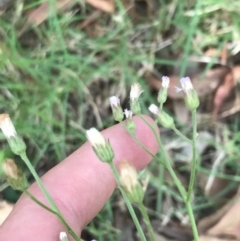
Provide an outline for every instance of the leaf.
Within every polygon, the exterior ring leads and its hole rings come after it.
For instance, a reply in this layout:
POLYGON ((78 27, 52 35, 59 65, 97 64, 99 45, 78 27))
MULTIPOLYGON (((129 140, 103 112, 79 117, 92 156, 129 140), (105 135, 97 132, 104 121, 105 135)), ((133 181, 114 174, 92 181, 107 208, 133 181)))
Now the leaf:
POLYGON ((115 8, 114 0, 87 0, 85 1, 94 7, 105 12, 112 13, 114 12, 115 8))
MULTIPOLYGON (((27 19, 27 20, 22 28, 19 33, 18 36, 21 36, 23 32, 25 32, 27 28, 31 25, 37 26, 44 22, 49 16, 51 12, 51 10, 49 7, 49 3, 45 2, 47 3, 44 3, 30 13, 27 19)), ((55 11, 65 9, 71 5, 74 1, 72 0, 59 0, 55 2, 55 11)))

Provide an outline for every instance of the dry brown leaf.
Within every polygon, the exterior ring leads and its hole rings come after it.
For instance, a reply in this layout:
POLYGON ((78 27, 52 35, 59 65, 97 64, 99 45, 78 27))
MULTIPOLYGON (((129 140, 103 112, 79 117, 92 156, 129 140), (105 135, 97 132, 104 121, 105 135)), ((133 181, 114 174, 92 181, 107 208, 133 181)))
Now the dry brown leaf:
POLYGON ((232 206, 220 220, 215 226, 208 230, 207 234, 217 236, 217 235, 221 236, 220 235, 232 236, 239 240, 240 238, 240 199, 238 196, 238 200, 235 201, 232 205, 232 206))
POLYGON ((219 113, 220 108, 221 108, 224 101, 230 94, 235 84, 233 72, 232 71, 225 76, 223 84, 217 89, 214 99, 214 107, 213 114, 215 118, 218 113, 219 113))
POLYGON ((2 224, 8 216, 12 210, 14 205, 7 202, 3 200, 1 200, 0 203, 0 227, 2 224))
POLYGON ((232 205, 232 203, 227 203, 220 209, 216 212, 211 215, 204 218, 199 221, 197 227, 198 225, 198 230, 200 234, 206 234, 207 231, 212 227, 217 224, 220 219, 224 216, 231 207, 232 205))
POLYGON ((209 236, 203 235, 205 236, 201 236, 199 237, 199 241, 234 241, 231 239, 226 239, 228 238, 225 239, 224 237, 224 239, 216 237, 209 236))
POLYGON ((85 1, 94 7, 105 12, 112 13, 114 12, 115 8, 114 0, 87 0, 85 1))
MULTIPOLYGON (((25 24, 19 32, 18 36, 21 36, 23 32, 25 32, 27 28, 31 25, 33 25, 37 26, 44 22, 49 16, 50 12, 49 5, 50 4, 46 2, 41 5, 30 13, 25 24)), ((113 13, 115 8, 114 0, 87 0, 85 1, 94 7, 102 11, 110 13, 113 13)), ((66 9, 76 2, 72 0, 57 0, 55 6, 56 11, 62 10, 66 9)))
MULTIPOLYGON (((47 3, 44 3, 30 13, 28 17, 26 22, 20 31, 18 35, 19 36, 21 36, 24 31, 31 25, 33 25, 37 26, 41 24, 43 22, 49 17, 50 11, 49 7, 49 3, 45 2, 47 3)), ((57 1, 56 2, 56 7, 55 5, 56 11, 68 8, 72 4, 75 2, 71 0, 59 0, 57 1)))

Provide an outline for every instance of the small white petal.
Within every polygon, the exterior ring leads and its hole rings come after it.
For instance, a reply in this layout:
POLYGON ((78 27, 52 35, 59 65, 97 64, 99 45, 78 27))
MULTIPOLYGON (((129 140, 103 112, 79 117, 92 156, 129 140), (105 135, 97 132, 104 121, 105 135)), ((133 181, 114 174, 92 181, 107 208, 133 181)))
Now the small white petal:
POLYGON ((125 108, 124 113, 127 119, 132 118, 133 114, 134 113, 130 110, 126 109, 125 108))
POLYGON ((67 241, 68 240, 66 232, 60 232, 60 241, 67 241))
POLYGON ((159 111, 158 107, 154 104, 151 104, 149 107, 149 111, 154 114, 157 115, 159 111))
POLYGON ((106 141, 100 132, 95 128, 92 128, 86 131, 86 136, 89 141, 93 147, 95 147, 99 145, 106 145, 106 141))
POLYGON ((183 89, 176 86, 174 87, 176 92, 177 93, 178 93, 182 91, 183 89))
POLYGON ((189 77, 184 77, 186 78, 181 78, 180 80, 182 88, 185 93, 187 93, 194 88, 193 87, 193 86, 189 77))
POLYGON ((162 87, 164 88, 168 88, 170 83, 170 81, 169 77, 165 76, 163 76, 162 79, 162 87))
POLYGON ((143 91, 140 85, 141 84, 135 83, 131 86, 130 96, 130 100, 132 101, 137 100, 143 91))
POLYGON ((7 139, 10 139, 11 137, 15 137, 17 134, 14 126, 8 114, 1 114, 0 117, 0 128, 7 139))
POLYGON ((120 104, 120 100, 117 96, 113 96, 109 98, 111 107, 118 107, 120 104))

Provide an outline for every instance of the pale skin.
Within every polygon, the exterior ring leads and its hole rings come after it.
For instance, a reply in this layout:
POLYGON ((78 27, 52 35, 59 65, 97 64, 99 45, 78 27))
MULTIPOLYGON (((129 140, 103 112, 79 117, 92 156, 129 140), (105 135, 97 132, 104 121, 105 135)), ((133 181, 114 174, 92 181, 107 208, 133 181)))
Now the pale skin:
MULTIPOLYGON (((116 187, 116 183, 108 165, 99 161, 92 149, 91 144, 88 142, 81 147, 58 165, 45 174, 42 178, 44 184, 57 204, 63 215, 72 229, 79 235, 84 227, 91 221, 102 208, 116 187)), ((59 241, 59 232, 65 231, 63 226, 55 216, 36 204, 23 194, 11 213, 0 229, 0 240, 9 241, 17 241, 21 240, 28 241, 59 241)), ((146 166, 153 159, 145 151, 141 149, 127 132, 119 124, 103 131, 103 136, 110 141, 115 153, 114 162, 118 163, 123 160, 127 160, 133 164, 138 170, 146 166)), ((155 155, 158 149, 157 143, 151 130, 143 121, 138 118, 134 118, 137 125, 136 133, 141 142, 155 155)), ((28 189, 32 194, 47 205, 49 205, 38 187, 35 183, 28 189)), ((152 119, 146 117, 149 122, 153 123, 152 119)))

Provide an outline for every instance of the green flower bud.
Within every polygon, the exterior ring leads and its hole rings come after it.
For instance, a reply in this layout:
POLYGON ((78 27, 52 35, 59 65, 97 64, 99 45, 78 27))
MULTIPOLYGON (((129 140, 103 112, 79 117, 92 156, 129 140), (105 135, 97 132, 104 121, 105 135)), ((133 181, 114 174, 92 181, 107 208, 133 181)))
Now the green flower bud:
POLYGON ((193 86, 189 77, 185 77, 180 80, 182 88, 185 94, 185 101, 187 108, 188 108, 192 111, 197 109, 200 103, 199 100, 197 93, 193 87, 193 86))
POLYGON ((92 128, 86 132, 86 135, 89 141, 93 147, 93 149, 95 153, 102 162, 111 163, 113 160, 114 156, 114 152, 109 141, 104 139, 104 138, 100 132, 96 129, 94 128, 92 128))
POLYGON ((127 120, 126 121, 126 125, 128 130, 132 132, 136 129, 136 125, 132 118, 133 112, 131 110, 125 109, 124 112, 125 115, 127 120))
POLYGON ((143 91, 141 87, 138 83, 134 83, 131 87, 130 96, 130 103, 131 111, 135 114, 140 114, 141 112, 141 107, 139 101, 139 97, 143 91))
POLYGON ((26 150, 26 146, 22 138, 18 135, 12 122, 8 114, 1 114, 0 117, 0 127, 8 142, 12 151, 17 155, 19 155, 23 154, 26 150))
POLYGON ((139 182, 136 169, 128 162, 126 161, 122 161, 124 162, 121 162, 119 167, 120 173, 120 179, 121 185, 125 192, 127 196, 131 202, 140 203, 143 201, 144 195, 144 190, 140 183, 139 182))
POLYGON ((110 104, 112 109, 113 115, 115 120, 121 122, 123 120, 124 116, 122 109, 120 105, 120 100, 117 96, 113 96, 109 98, 110 100, 110 104))
POLYGON ((158 98, 157 99, 158 103, 163 104, 166 102, 167 98, 167 94, 169 86, 170 80, 167 76, 163 76, 162 79, 162 87, 159 92, 158 94, 158 98))
POLYGON ((166 128, 173 128, 174 126, 174 121, 172 117, 162 110, 160 112, 159 109, 156 105, 152 104, 151 104, 149 108, 150 112, 152 112, 155 116, 156 114, 157 119, 162 126, 166 128))

